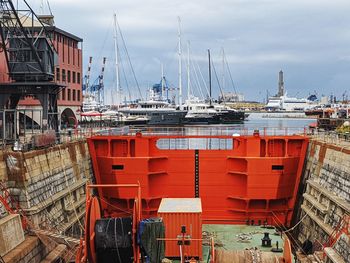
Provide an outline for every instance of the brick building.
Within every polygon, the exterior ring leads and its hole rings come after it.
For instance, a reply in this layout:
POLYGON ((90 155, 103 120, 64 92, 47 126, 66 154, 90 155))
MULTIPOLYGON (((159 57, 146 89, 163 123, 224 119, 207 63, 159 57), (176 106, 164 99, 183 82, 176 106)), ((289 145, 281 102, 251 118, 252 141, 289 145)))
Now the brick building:
MULTIPOLYGON (((53 16, 40 15, 39 17, 46 26, 47 31, 51 37, 58 56, 55 68, 55 82, 62 84, 63 88, 59 91, 58 98, 58 111, 60 115, 61 123, 74 123, 75 119, 78 119, 82 103, 82 39, 75 35, 56 27, 53 22, 53 16)), ((41 109, 41 106, 38 100, 33 97, 28 96, 21 99, 18 105, 17 109, 41 109)), ((4 52, 0 52, 0 82, 10 82, 4 52)), ((34 120, 39 124, 39 114, 34 116, 34 120)), ((33 21, 24 20, 23 25, 26 26, 26 23, 30 23, 33 21)), ((38 23, 38 29, 40 25, 37 20, 33 23, 38 23)))

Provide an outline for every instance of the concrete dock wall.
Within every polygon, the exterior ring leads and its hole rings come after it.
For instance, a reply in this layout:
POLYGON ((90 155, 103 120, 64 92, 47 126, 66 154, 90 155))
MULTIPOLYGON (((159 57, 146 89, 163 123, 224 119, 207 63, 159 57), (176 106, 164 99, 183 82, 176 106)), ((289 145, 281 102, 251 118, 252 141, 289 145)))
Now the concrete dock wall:
POLYGON ((6 182, 7 188, 14 200, 18 201, 19 205, 30 220, 31 226, 33 228, 43 229, 66 235, 79 237, 82 232, 81 226, 85 212, 85 186, 92 176, 90 158, 85 141, 76 141, 44 149, 27 152, 23 153, 19 152, 6 151, 2 153, 2 162, 0 162, 0 178, 6 182))
MULTIPOLYGON (((299 219, 301 222, 296 232, 299 241, 303 242, 308 238, 313 242, 315 250, 322 250, 324 245, 329 241, 330 236, 334 235, 334 231, 345 217, 343 216, 350 215, 350 145, 345 143, 337 145, 328 143, 318 140, 311 140, 308 151, 306 166, 304 176, 306 186, 303 197, 299 219)), ((326 250, 327 258, 328 262, 350 262, 350 238, 346 235, 341 235, 334 245, 326 250)))

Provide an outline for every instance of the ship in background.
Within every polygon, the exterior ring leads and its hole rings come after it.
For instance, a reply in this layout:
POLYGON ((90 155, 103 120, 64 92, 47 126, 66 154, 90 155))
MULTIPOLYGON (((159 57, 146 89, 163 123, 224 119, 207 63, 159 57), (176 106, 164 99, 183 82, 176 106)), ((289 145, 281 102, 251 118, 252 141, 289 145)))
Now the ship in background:
POLYGON ((315 105, 315 101, 309 99, 311 96, 308 98, 302 98, 288 97, 284 85, 284 79, 283 72, 284 71, 280 70, 278 78, 278 93, 274 96, 268 98, 268 101, 266 106, 265 107, 266 110, 271 111, 303 111, 315 105))
POLYGON ((142 119, 146 122, 140 124, 157 125, 178 125, 182 124, 183 120, 187 113, 188 112, 184 110, 180 110, 173 102, 172 104, 167 95, 169 88, 166 80, 164 76, 162 76, 161 82, 153 85, 149 92, 149 100, 139 100, 136 104, 125 107, 120 108, 119 111, 124 117, 124 124, 133 124, 133 119, 142 119))

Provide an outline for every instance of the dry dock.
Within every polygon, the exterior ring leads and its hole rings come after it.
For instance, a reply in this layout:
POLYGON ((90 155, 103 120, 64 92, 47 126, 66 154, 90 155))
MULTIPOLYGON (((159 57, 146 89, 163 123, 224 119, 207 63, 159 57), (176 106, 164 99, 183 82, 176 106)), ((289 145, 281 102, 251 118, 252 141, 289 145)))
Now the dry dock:
MULTIPOLYGON (((303 183, 300 193, 302 193, 301 206, 299 210, 299 225, 294 232, 300 242, 304 242, 308 238, 314 245, 314 250, 322 250, 323 246, 328 246, 325 250, 329 262, 334 262, 341 263, 350 262, 350 248, 349 225, 345 226, 350 214, 350 143, 339 139, 335 137, 323 136, 316 136, 310 141, 304 174, 303 183)), ((304 259, 304 262, 310 262, 310 259, 304 259)))
POLYGON ((78 242, 73 239, 68 239, 68 243, 63 241, 67 236, 78 238, 83 234, 83 221, 85 213, 85 184, 91 177, 91 169, 89 153, 85 141, 77 141, 69 143, 63 144, 48 148, 26 152, 2 151, 0 155, 0 179, 2 183, 2 189, 1 194, 16 213, 25 215, 29 231, 24 235, 19 217, 12 214, 0 203, 0 240, 5 241, 0 244, 0 254, 6 262, 39 262, 44 259, 53 248, 57 246, 58 242, 68 246, 78 242))
MULTIPOLYGON (((53 262, 60 257, 66 260, 74 256, 79 237, 83 234, 82 227, 85 208, 85 186, 87 181, 91 180, 92 172, 90 158, 85 141, 76 141, 43 149, 26 152, 14 152, 10 150, 3 150, 0 155, 0 179, 2 187, 0 194, 10 205, 14 211, 10 211, 0 202, 0 254, 4 262, 53 262), (29 230, 23 229, 20 217, 17 213, 25 216, 29 230)), ((297 215, 294 219, 296 226, 293 230, 294 238, 300 243, 295 247, 300 250, 303 242, 308 239, 312 242, 315 252, 308 256, 297 253, 299 262, 332 262, 341 263, 350 262, 350 240, 349 236, 342 226, 350 213, 350 143, 335 138, 315 136, 310 141, 303 177, 299 191, 299 202, 295 208, 297 215), (316 252, 324 249, 325 253, 316 252)))

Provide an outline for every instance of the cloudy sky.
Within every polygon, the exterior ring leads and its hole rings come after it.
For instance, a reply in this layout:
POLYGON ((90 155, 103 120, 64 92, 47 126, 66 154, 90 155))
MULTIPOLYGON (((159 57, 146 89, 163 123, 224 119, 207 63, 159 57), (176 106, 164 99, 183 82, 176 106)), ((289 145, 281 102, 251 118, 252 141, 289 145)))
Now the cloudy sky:
MULTIPOLYGON (((88 57, 92 55, 94 59, 92 77, 96 78, 99 73, 102 57, 106 56, 108 62, 106 72, 106 89, 113 87, 115 76, 113 38, 113 13, 116 12, 119 24, 123 34, 139 85, 143 93, 154 83, 159 82, 161 74, 160 63, 163 63, 166 78, 172 86, 178 86, 177 43, 177 16, 181 17, 182 39, 184 55, 183 80, 184 90, 187 86, 186 71, 187 41, 190 41, 192 66, 191 75, 194 92, 198 94, 196 76, 199 76, 198 66, 207 81, 207 49, 211 50, 216 72, 221 82, 222 74, 222 48, 224 48, 231 73, 237 91, 244 93, 246 99, 262 101, 266 98, 267 89, 273 95, 277 90, 277 73, 281 68, 285 73, 285 85, 289 95, 301 97, 316 91, 319 96, 333 94, 339 97, 347 90, 350 98, 350 0, 211 0, 174 0, 170 1, 152 0, 101 0, 97 1, 85 0, 50 0, 51 9, 55 16, 56 26, 73 33, 83 38, 84 66, 85 72, 88 57)), ((134 81, 120 40, 121 55, 128 86, 132 94, 137 94, 134 81)), ((227 68, 226 67, 224 91, 234 91, 227 68)), ((213 73, 214 94, 218 96, 219 90, 215 73, 213 73)), ((30 0, 31 5, 39 12, 40 0, 30 0)), ((127 91, 126 82, 122 73, 122 88, 127 91)))

